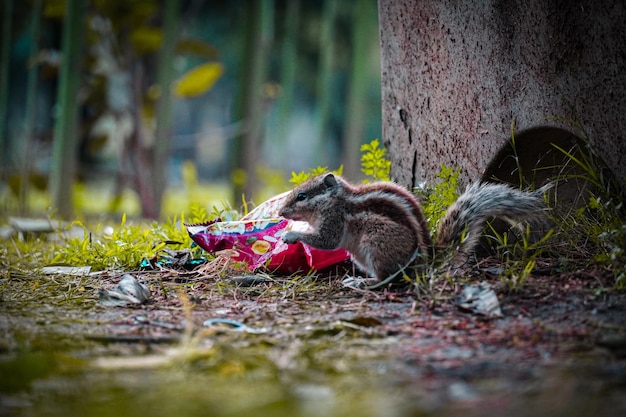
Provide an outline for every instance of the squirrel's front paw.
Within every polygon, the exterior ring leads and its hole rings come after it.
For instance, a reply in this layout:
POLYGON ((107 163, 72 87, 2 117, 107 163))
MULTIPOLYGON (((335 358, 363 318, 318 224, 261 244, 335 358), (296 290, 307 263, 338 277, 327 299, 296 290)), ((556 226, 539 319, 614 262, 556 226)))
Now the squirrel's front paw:
POLYGON ((289 231, 282 235, 282 241, 288 244, 293 244, 298 242, 299 240, 297 232, 289 231))

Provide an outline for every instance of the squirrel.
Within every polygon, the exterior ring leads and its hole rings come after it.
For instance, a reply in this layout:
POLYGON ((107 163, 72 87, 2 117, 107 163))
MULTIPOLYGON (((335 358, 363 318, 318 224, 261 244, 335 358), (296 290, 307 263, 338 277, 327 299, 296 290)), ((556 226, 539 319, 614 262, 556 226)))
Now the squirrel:
POLYGON ((459 254, 467 256, 472 254, 480 239, 485 222, 493 217, 498 217, 514 225, 522 221, 537 221, 543 219, 546 207, 542 195, 550 185, 531 192, 520 191, 504 184, 486 183, 473 183, 449 208, 439 223, 433 244, 420 204, 414 194, 392 182, 376 182, 354 186, 340 176, 329 173, 312 178, 293 189, 288 195, 278 214, 284 218, 308 222, 313 228, 312 232, 287 231, 281 238, 287 245, 301 241, 315 248, 329 250, 344 248, 350 253, 357 266, 370 276, 364 279, 351 277, 344 280, 344 285, 371 289, 380 287, 394 280, 399 273, 416 262, 417 258, 426 261, 439 250, 453 245, 458 248, 459 254))

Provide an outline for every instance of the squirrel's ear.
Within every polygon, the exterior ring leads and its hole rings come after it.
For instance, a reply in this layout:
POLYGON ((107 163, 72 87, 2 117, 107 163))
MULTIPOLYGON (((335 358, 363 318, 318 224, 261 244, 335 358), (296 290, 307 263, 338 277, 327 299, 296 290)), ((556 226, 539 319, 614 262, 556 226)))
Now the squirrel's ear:
POLYGON ((326 175, 323 180, 324 185, 328 188, 331 188, 337 186, 337 181, 335 177, 332 173, 330 173, 326 175))

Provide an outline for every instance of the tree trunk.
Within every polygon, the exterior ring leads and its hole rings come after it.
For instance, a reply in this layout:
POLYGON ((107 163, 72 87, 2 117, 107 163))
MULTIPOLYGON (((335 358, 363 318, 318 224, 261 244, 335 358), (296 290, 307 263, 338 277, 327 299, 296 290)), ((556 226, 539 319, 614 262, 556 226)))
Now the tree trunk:
POLYGON ((335 34, 335 19, 337 12, 337 0, 325 0, 323 8, 322 17, 319 49, 320 51, 320 58, 317 82, 317 151, 316 160, 324 166, 328 156, 326 150, 329 142, 328 133, 328 128, 330 120, 333 86, 333 76, 335 48, 336 43, 335 34))
POLYGON ((238 120, 242 120, 244 127, 242 134, 235 138, 233 151, 234 159, 234 188, 233 201, 238 202, 243 195, 247 199, 252 198, 256 191, 258 186, 256 178, 256 162, 259 157, 263 120, 265 113, 263 106, 263 93, 262 88, 267 76, 267 72, 269 68, 268 56, 273 32, 273 0, 251 0, 246 2, 244 23, 247 32, 239 82, 238 100, 236 115, 238 120))
POLYGON ((162 201, 167 181, 167 167, 172 131, 172 100, 171 85, 175 77, 174 64, 174 57, 179 9, 179 0, 166 0, 163 12, 163 44, 159 53, 157 75, 157 82, 160 87, 161 93, 157 103, 156 112, 156 129, 151 172, 153 196, 154 201, 152 206, 143 211, 149 218, 158 219, 161 213, 162 201))
POLYGON ((153 133, 147 129, 143 120, 144 75, 144 64, 139 60, 133 60, 131 63, 131 81, 133 105, 131 109, 134 128, 128 146, 128 151, 126 157, 127 168, 125 171, 132 174, 135 188, 140 200, 141 217, 146 218, 156 218, 155 210, 156 200, 154 194, 153 178, 152 180, 154 166, 151 157, 154 144, 152 144, 149 135, 153 133))
MULTIPOLYGON (((461 180, 465 183, 479 180, 494 157, 511 139, 511 123, 514 119, 518 133, 546 127, 558 128, 580 136, 576 124, 562 121, 569 117, 584 127, 595 149, 622 181, 626 178, 626 143, 624 139, 626 104, 626 62, 624 56, 626 9, 622 0, 566 2, 554 0, 477 1, 470 0, 379 0, 379 10, 381 39, 383 140, 392 161, 392 177, 405 185, 415 186, 421 182, 433 180, 442 165, 461 168, 461 180)), ((510 166, 502 168, 516 171, 515 161, 509 157, 510 166)), ((527 146, 517 141, 516 146, 527 146)))
POLYGON ((50 176, 50 191, 53 205, 58 211, 59 217, 69 219, 73 214, 73 186, 76 167, 77 143, 78 90, 80 85, 82 56, 81 50, 84 33, 84 18, 86 7, 86 2, 79 0, 67 0, 62 41, 62 59, 57 98, 57 109, 54 130, 54 136, 51 171, 50 176))
POLYGON ((277 135, 279 143, 277 147, 282 154, 283 161, 287 156, 284 152, 285 146, 288 140, 287 136, 292 115, 293 101, 293 96, 296 78, 297 58, 297 44, 299 25, 300 6, 301 0, 292 0, 288 2, 285 16, 283 40, 281 59, 281 83, 282 95, 278 103, 279 121, 279 131, 277 135))
POLYGON ((345 128, 343 156, 345 176, 354 180, 361 176, 360 171, 360 146, 367 141, 364 136, 366 123, 366 106, 369 68, 368 64, 369 52, 372 45, 373 36, 377 33, 371 29, 376 27, 376 3, 371 0, 358 0, 353 10, 355 21, 353 28, 353 53, 347 103, 347 119, 345 128))
POLYGON ((27 215, 29 210, 27 199, 30 186, 31 159, 33 155, 31 153, 35 131, 36 109, 37 111, 36 101, 39 67, 36 61, 35 56, 39 49, 39 41, 41 22, 41 15, 42 9, 41 0, 34 0, 31 12, 31 26, 30 30, 31 42, 27 74, 26 99, 26 111, 23 130, 23 139, 22 160, 20 171, 19 208, 22 215, 27 215))
POLYGON ((0 64, 0 168, 0 179, 4 180, 7 174, 6 169, 6 153, 8 149, 8 131, 7 127, 8 105, 8 82, 9 76, 12 24, 13 20, 12 16, 13 12, 13 0, 5 0, 3 3, 2 38, 0 64))

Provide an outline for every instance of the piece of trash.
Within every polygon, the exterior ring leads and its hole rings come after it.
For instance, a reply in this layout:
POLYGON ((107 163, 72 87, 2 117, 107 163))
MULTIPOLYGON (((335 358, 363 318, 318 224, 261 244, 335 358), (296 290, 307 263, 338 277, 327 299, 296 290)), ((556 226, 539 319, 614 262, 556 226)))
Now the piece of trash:
POLYGON ((502 313, 496 293, 487 282, 482 282, 477 285, 473 284, 466 285, 459 296, 454 301, 457 306, 477 314, 492 318, 498 317, 502 317, 502 313))
POLYGON ((108 307, 119 307, 131 304, 141 304, 150 299, 151 295, 149 288, 145 285, 138 282, 131 274, 126 274, 121 279, 119 283, 115 288, 110 290, 100 289, 99 292, 99 303, 108 307))
MULTIPOLYGON (((162 266, 172 268, 180 268, 188 270, 192 270, 198 266, 206 263, 206 258, 195 258, 189 249, 175 250, 165 248, 151 258, 142 260, 139 265, 140 268, 145 269, 156 269, 162 266)), ((180 242, 164 242, 167 244, 180 244, 180 242)))
POLYGON ((251 271, 261 268, 274 272, 289 274, 301 271, 318 270, 340 263, 350 258, 349 253, 343 249, 331 250, 322 250, 314 248, 300 242, 288 245, 281 240, 282 234, 289 230, 305 231, 311 227, 307 222, 289 220, 279 217, 278 213, 289 193, 287 192, 273 197, 261 204, 240 220, 226 222, 219 220, 207 223, 186 225, 188 233, 193 241, 209 253, 227 255, 233 261, 246 263, 251 271))
POLYGON ((51 275, 56 275, 54 274, 63 275, 72 275, 81 276, 88 275, 91 270, 91 266, 84 266, 80 267, 72 266, 64 266, 61 265, 57 266, 49 266, 43 267, 39 270, 42 274, 51 275))
POLYGON ((257 328, 259 329, 252 328, 238 321, 229 319, 221 318, 216 318, 214 319, 210 319, 203 322, 203 327, 211 327, 219 325, 226 325, 225 329, 235 332, 240 332, 252 334, 262 334, 267 332, 267 329, 263 328, 257 328))
POLYGON ((38 218, 31 218, 9 217, 8 221, 10 226, 19 232, 30 233, 47 233, 54 232, 63 228, 64 226, 61 222, 54 220, 38 218))

